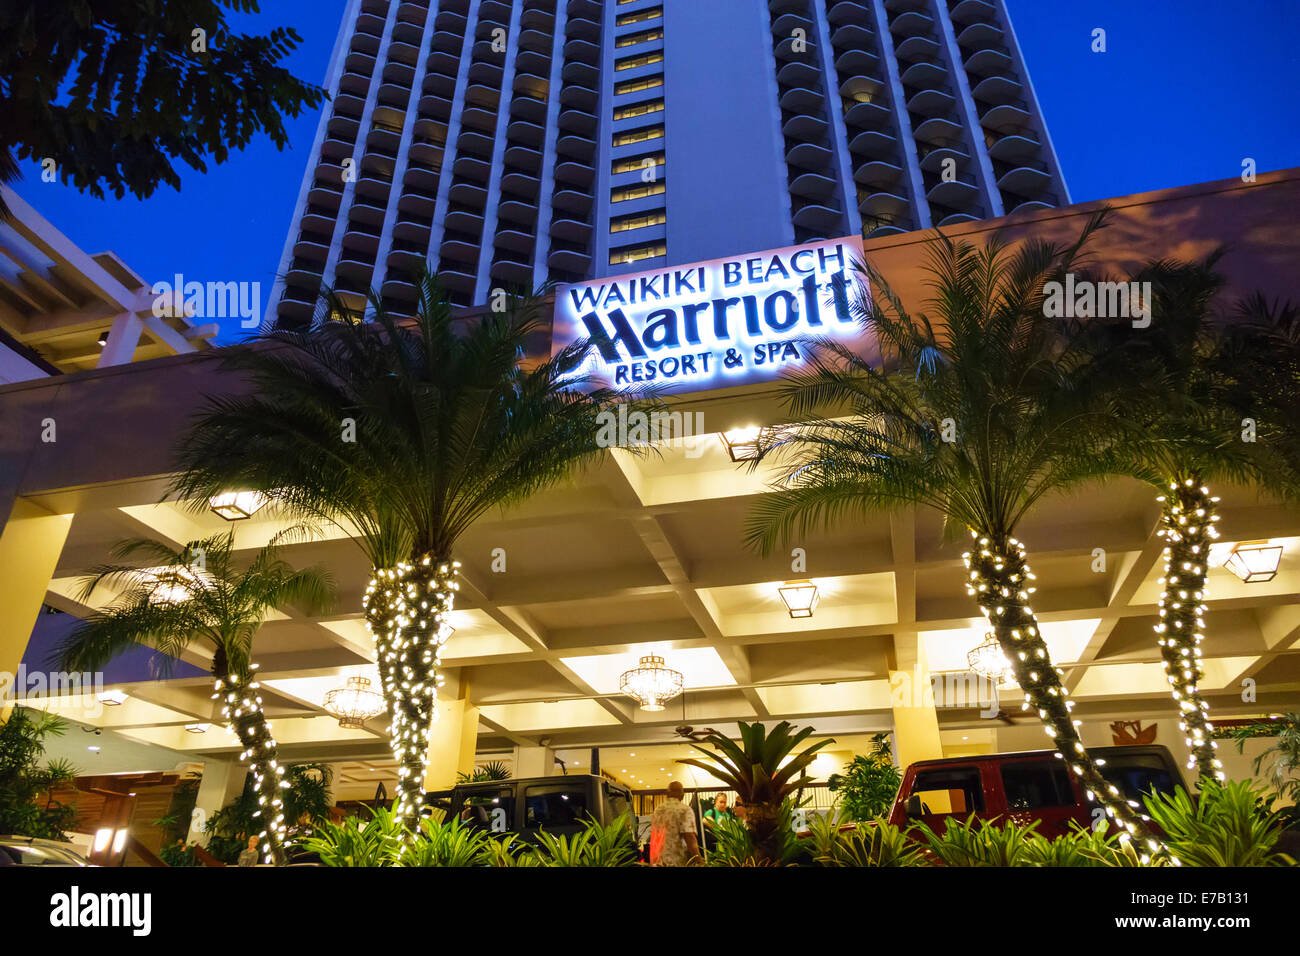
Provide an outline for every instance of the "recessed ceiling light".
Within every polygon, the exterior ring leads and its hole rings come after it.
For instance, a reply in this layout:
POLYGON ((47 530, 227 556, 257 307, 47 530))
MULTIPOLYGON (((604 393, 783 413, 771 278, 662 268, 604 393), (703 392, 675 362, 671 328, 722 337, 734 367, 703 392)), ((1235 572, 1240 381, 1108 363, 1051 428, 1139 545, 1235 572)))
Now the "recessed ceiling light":
POLYGON ((89 745, 87 748, 88 751, 93 752, 98 752, 102 749, 96 745, 89 745))
POLYGON ((124 691, 117 689, 105 691, 97 695, 98 701, 109 706, 116 706, 124 703, 128 696, 124 691))
POLYGON ((208 723, 193 723, 185 725, 185 730, 188 732, 198 734, 206 733, 211 725, 208 723))

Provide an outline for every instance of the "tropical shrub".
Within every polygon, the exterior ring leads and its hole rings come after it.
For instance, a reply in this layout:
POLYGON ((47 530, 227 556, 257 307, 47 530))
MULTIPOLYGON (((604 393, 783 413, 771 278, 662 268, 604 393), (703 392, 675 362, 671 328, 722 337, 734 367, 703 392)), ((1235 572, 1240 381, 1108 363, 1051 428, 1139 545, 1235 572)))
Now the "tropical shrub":
POLYGON ((1245 867, 1290 865, 1295 861, 1276 850, 1276 845, 1284 827, 1283 819, 1259 806, 1263 790, 1250 781, 1231 781, 1222 783, 1202 777, 1199 795, 1194 799, 1180 787, 1173 795, 1157 794, 1144 796, 1144 801, 1153 822, 1165 831, 1165 845, 1168 852, 1180 865, 1200 867, 1245 867))
POLYGON ((929 852, 940 865, 964 867, 996 866, 1001 867, 1034 865, 1034 852, 1030 846, 1033 839, 1044 839, 1035 833, 1038 820, 1024 827, 1010 820, 996 823, 976 819, 973 814, 963 821, 953 816, 940 834, 922 822, 916 825, 916 830, 924 839, 929 852))
POLYGON ((839 805, 850 820, 865 821, 886 815, 892 805, 902 781, 901 773, 888 758, 874 755, 856 755, 843 774, 832 774, 828 780, 828 789, 837 795, 839 805))
POLYGON ((0 833, 22 835, 64 841, 64 832, 74 824, 76 807, 59 803, 53 795, 56 789, 73 781, 78 773, 67 760, 53 760, 41 765, 46 738, 66 733, 67 722, 56 716, 15 706, 8 718, 0 723, 0 833))
POLYGON ((811 726, 794 733, 794 725, 783 720, 768 733, 764 725, 757 722, 750 724, 740 721, 740 743, 710 729, 704 733, 701 743, 692 745, 709 759, 686 758, 677 762, 698 767, 718 778, 735 791, 746 809, 745 825, 752 841, 754 855, 763 863, 781 863, 785 828, 793 829, 792 823, 781 819, 793 812, 784 805, 806 781, 806 771, 819 749, 834 742, 828 737, 799 750, 800 745, 813 733, 811 726))
POLYGON ((537 843, 532 852, 540 866, 553 867, 618 867, 635 865, 637 861, 635 836, 627 813, 606 825, 602 825, 593 818, 585 822, 583 831, 569 835, 553 835, 542 830, 537 833, 537 843))

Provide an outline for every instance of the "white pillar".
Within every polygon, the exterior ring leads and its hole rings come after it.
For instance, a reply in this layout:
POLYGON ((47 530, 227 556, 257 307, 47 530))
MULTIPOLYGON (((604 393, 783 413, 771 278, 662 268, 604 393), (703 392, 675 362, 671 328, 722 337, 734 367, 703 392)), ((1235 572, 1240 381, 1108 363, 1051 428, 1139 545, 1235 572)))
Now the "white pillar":
POLYGON ((210 836, 204 829, 204 825, 211 816, 238 797, 242 792, 248 771, 240 763, 211 759, 204 761, 202 776, 186 842, 206 846, 210 836))
POLYGON ((555 763, 553 750, 548 747, 537 746, 533 747, 521 747, 515 747, 514 756, 514 776, 518 778, 549 776, 554 775, 554 769, 555 763))

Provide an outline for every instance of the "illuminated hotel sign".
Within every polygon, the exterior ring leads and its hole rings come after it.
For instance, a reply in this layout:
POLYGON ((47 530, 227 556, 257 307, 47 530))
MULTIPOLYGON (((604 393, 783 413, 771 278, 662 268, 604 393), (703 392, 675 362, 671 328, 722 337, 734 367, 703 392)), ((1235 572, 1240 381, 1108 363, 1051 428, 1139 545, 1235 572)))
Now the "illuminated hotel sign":
POLYGON ((862 256, 861 239, 849 237, 557 287, 553 339, 555 351, 579 339, 590 338, 593 346, 586 371, 595 381, 617 388, 655 383, 675 390, 715 388, 775 378, 803 360, 804 348, 798 338, 828 336, 852 345, 863 335, 850 310, 855 260, 862 256))

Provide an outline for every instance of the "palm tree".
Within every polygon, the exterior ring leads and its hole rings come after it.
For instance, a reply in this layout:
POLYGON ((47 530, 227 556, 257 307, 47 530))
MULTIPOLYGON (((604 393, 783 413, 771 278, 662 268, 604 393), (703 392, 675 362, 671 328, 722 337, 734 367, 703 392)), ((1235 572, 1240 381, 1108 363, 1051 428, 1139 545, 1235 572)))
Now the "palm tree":
POLYGON ((806 769, 814 759, 818 750, 834 742, 829 738, 818 741, 801 750, 797 749, 814 730, 808 726, 795 733, 792 723, 781 721, 769 734, 762 723, 739 723, 740 740, 738 744, 716 730, 708 729, 694 746, 709 759, 685 758, 676 762, 702 768, 735 790, 746 811, 745 821, 757 863, 773 863, 779 859, 782 836, 779 832, 784 802, 806 782, 806 769))
POLYGON ((239 739, 253 775, 267 862, 283 864, 285 820, 282 792, 286 784, 271 728, 264 714, 252 656, 252 643, 269 610, 292 603, 314 613, 328 608, 334 599, 331 575, 317 566, 297 571, 280 557, 280 545, 299 530, 290 529, 277 535, 242 568, 236 565, 233 532, 193 541, 176 550, 164 542, 145 538, 126 540, 112 549, 115 560, 145 561, 145 566, 119 563, 96 566, 85 576, 80 599, 88 602, 98 588, 105 585, 118 592, 111 603, 79 624, 54 651, 53 660, 61 670, 93 671, 137 645, 148 645, 174 660, 196 642, 212 650, 211 672, 215 680, 215 698, 222 700, 222 715, 239 739))
POLYGON ((795 424, 773 428, 761 437, 758 459, 782 463, 773 491, 758 502, 746 527, 749 544, 768 554, 780 541, 849 516, 906 505, 930 506, 942 514, 947 534, 969 533, 974 545, 963 557, 968 570, 968 593, 975 597, 1024 693, 1024 707, 1036 711, 1062 757, 1094 800, 1121 825, 1127 838, 1139 837, 1158 850, 1136 807, 1102 776, 1080 740, 1069 701, 1030 606, 1033 577, 1016 530, 1021 520, 1045 495, 1114 473, 1116 436, 1124 420, 1089 358, 1079 328, 1046 315, 1048 284, 1082 263, 1082 248, 1105 218, 1098 213, 1070 246, 1028 240, 1012 252, 996 234, 981 248, 939 235, 928 244, 928 311, 912 315, 886 281, 870 265, 860 264, 861 274, 876 287, 874 299, 860 282, 854 306, 857 319, 876 338, 881 357, 874 361, 830 340, 814 343, 810 361, 784 385, 784 398, 795 424))
POLYGON ((1213 307, 1225 280, 1215 269, 1221 250, 1198 262, 1152 261, 1130 278, 1130 282, 1151 284, 1150 327, 1137 328, 1129 320, 1098 319, 1088 326, 1095 359, 1114 376, 1114 388, 1127 395, 1128 414, 1159 442, 1137 436, 1127 471, 1137 478, 1153 479, 1161 509, 1157 534, 1165 541, 1163 577, 1156 634, 1166 676, 1178 706, 1190 762, 1200 778, 1225 780, 1199 682, 1203 675, 1200 647, 1204 637, 1210 547, 1218 535, 1217 496, 1210 495, 1211 482, 1258 482, 1275 489, 1286 484, 1286 470, 1272 440, 1280 433, 1275 417, 1267 421, 1259 441, 1243 441, 1243 419, 1269 353, 1266 333, 1248 321, 1229 329, 1218 320, 1213 307))
POLYGON ((391 316, 377 295, 370 293, 371 322, 357 315, 332 293, 324 293, 332 318, 313 331, 273 331, 257 346, 229 350, 228 366, 246 375, 252 387, 247 395, 211 399, 178 451, 183 473, 173 488, 180 496, 201 501, 232 486, 263 489, 285 510, 341 526, 363 548, 374 571, 364 599, 364 615, 375 646, 398 772, 397 813, 411 826, 423 803, 429 732, 435 713, 437 669, 457 586, 456 542, 477 519, 494 509, 516 503, 568 476, 577 465, 600 454, 599 427, 615 395, 604 388, 583 392, 587 344, 569 346, 548 359, 523 365, 529 347, 545 340, 547 328, 534 297, 513 297, 505 310, 459 321, 432 276, 420 276, 418 313, 409 320, 391 316))

